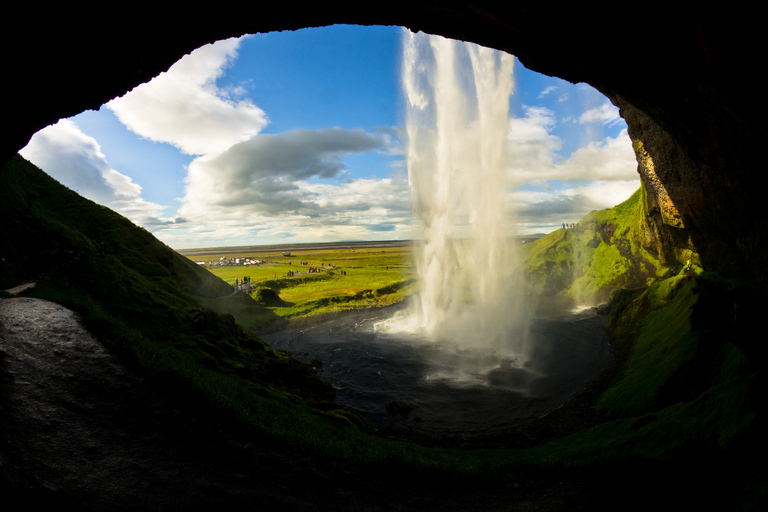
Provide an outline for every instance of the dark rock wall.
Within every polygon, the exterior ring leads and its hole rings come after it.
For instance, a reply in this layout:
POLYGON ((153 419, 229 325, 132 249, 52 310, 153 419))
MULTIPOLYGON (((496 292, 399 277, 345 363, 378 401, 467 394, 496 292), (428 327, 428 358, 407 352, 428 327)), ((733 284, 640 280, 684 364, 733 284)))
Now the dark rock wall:
POLYGON ((692 254, 707 269, 767 281, 768 230, 762 208, 763 148, 768 139, 764 121, 767 104, 760 86, 760 58, 765 47, 759 13, 722 6, 692 12, 681 7, 652 10, 641 4, 620 13, 573 5, 555 8, 548 4, 499 3, 494 0, 408 0, 315 3, 307 6, 241 0, 197 8, 141 1, 123 5, 118 13, 107 14, 65 3, 52 8, 21 6, 7 19, 3 36, 3 120, 6 127, 0 159, 7 161, 38 129, 87 109, 93 109, 165 70, 181 56, 206 43, 243 34, 341 23, 399 25, 494 47, 516 54, 527 68, 575 82, 587 82, 606 94, 623 111, 639 160, 639 171, 648 191, 648 234, 659 243, 659 254, 667 261, 692 254))

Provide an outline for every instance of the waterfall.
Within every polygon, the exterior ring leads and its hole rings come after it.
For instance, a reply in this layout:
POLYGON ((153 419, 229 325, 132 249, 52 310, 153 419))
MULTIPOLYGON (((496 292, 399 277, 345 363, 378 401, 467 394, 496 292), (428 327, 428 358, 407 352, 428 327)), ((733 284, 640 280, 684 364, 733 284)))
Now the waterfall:
POLYGON ((512 214, 507 189, 506 140, 509 127, 509 102, 513 87, 513 57, 503 52, 443 38, 404 30, 402 79, 406 100, 407 164, 413 209, 423 226, 422 242, 416 251, 416 263, 421 289, 404 328, 418 331, 431 340, 451 343, 462 348, 484 348, 500 354, 521 356, 524 349, 527 317, 520 294, 519 262, 511 235, 512 214))

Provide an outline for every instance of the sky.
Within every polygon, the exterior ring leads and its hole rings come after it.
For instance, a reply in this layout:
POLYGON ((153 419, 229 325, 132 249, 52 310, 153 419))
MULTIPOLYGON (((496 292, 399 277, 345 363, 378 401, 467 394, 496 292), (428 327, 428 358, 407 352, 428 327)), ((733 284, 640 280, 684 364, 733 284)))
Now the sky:
MULTIPOLYGON (((404 106, 401 78, 402 27, 337 26, 251 35, 209 44, 182 58, 166 72, 102 106, 98 111, 87 111, 39 131, 19 153, 67 187, 126 216, 175 249, 356 240, 391 240, 419 238, 419 222, 411 211, 405 155, 404 106)), ((509 192, 516 213, 515 234, 547 233, 567 222, 575 222, 593 210, 611 207, 628 198, 641 185, 626 125, 615 106, 593 88, 532 72, 515 60, 507 139, 510 175, 515 183, 509 192)))

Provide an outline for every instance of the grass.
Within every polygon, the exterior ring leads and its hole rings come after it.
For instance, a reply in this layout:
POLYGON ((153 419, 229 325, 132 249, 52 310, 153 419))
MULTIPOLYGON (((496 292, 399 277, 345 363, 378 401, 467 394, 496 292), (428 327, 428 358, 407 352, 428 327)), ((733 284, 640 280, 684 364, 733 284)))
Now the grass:
MULTIPOLYGON (((695 292, 695 281, 684 276, 678 276, 654 284, 634 301, 642 306, 653 310, 645 314, 638 328, 639 334, 636 338, 625 372, 614 386, 603 394, 597 404, 600 411, 606 414, 623 416, 642 413, 652 409, 663 388, 678 371, 695 357, 699 336, 691 327, 691 318, 698 296, 695 292)), ((619 321, 628 326, 627 318, 619 321)))
POLYGON ((605 422, 576 434, 529 449, 459 449, 437 448, 380 436, 354 414, 331 403, 333 390, 315 377, 310 368, 261 342, 249 329, 287 317, 294 318, 396 300, 410 293, 411 262, 408 250, 372 250, 299 254, 296 258, 274 257, 269 267, 222 269, 221 278, 184 258, 129 221, 61 186, 22 158, 16 156, 0 173, 0 237, 0 288, 8 288, 31 280, 39 283, 23 294, 52 300, 77 311, 88 329, 108 348, 182 402, 241 424, 266 441, 338 460, 358 462, 394 470, 406 468, 499 479, 534 468, 538 471, 675 458, 691 446, 704 448, 704 453, 749 453, 760 438, 763 388, 761 343, 747 336, 734 336, 726 313, 737 298, 761 312, 765 303, 764 293, 710 274, 663 276, 639 239, 642 191, 620 207, 591 214, 579 223, 580 230, 558 230, 526 248, 533 284, 547 291, 599 295, 627 283, 643 282, 652 274, 651 286, 615 295, 609 324, 624 365, 597 405, 605 422), (262 286, 256 295, 233 294, 227 280, 249 275, 262 286), (304 274, 301 260, 329 267, 321 274, 304 274), (295 278, 284 277, 288 268, 301 271, 295 278), (590 278, 573 287, 583 274, 590 278))
MULTIPOLYGON (((279 254, 254 252, 241 256, 267 262, 256 266, 211 266, 210 271, 223 280, 232 284, 246 276, 250 277, 253 291, 247 292, 271 314, 261 313, 259 319, 248 319, 241 313, 235 315, 238 321, 254 328, 262 327, 276 318, 293 319, 353 309, 388 306, 402 301, 415 290, 416 284, 414 276, 412 247, 395 247, 379 249, 348 249, 333 251, 310 250, 306 251, 294 251, 290 258, 279 254), (274 294, 265 295, 263 289, 273 290, 274 294), (308 272, 312 267, 320 272, 308 272)), ((217 255, 209 261, 217 261, 217 255)))
POLYGON ((641 288, 664 272, 653 248, 646 245, 644 188, 640 187, 628 200, 613 208, 592 212, 578 222, 574 229, 559 229, 523 247, 523 254, 526 260, 526 275, 532 294, 568 296, 579 302, 596 304, 607 301, 612 291, 624 288, 641 288))

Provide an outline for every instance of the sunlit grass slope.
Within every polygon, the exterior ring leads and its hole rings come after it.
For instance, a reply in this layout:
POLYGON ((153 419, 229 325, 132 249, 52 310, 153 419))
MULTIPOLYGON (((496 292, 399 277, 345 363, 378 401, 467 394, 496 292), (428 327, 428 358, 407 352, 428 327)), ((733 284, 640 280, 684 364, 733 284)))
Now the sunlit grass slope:
MULTIPOLYGON (((687 273, 682 260, 671 268, 663 268, 653 255, 655 248, 646 246, 644 189, 640 189, 628 200, 613 208, 590 213, 572 229, 560 229, 524 247, 526 271, 532 291, 547 296, 563 296, 593 304, 610 300, 607 329, 612 335, 619 361, 594 408, 605 421, 598 426, 540 447, 542 459, 552 456, 550 450, 579 462, 632 458, 671 459, 680 456, 704 467, 750 453, 766 453, 762 435, 765 408, 761 397, 766 393, 763 344, 752 333, 760 332, 759 319, 767 303, 766 294, 749 283, 725 280, 694 265, 687 273)), ((766 490, 765 478, 752 476, 761 482, 756 487, 766 490)))
POLYGON ((641 188, 626 201, 613 208, 592 212, 577 223, 574 229, 559 229, 525 246, 523 252, 526 263, 526 276, 533 293, 549 295, 558 294, 570 297, 580 302, 597 303, 606 301, 614 289, 645 287, 664 270, 647 246, 644 221, 644 189, 641 188))

